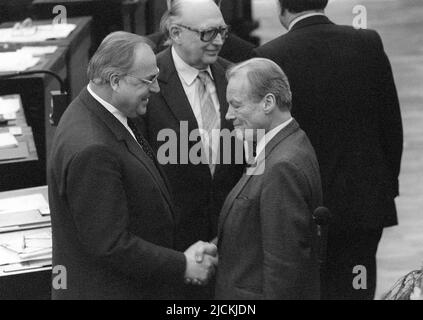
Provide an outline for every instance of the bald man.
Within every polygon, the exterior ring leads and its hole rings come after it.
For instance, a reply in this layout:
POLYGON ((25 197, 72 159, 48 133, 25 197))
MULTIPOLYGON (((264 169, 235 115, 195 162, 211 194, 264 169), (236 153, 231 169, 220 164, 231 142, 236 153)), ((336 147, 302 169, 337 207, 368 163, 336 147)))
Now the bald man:
MULTIPOLYGON (((241 38, 232 32, 229 32, 226 40, 225 41, 219 54, 219 56, 225 59, 234 63, 242 62, 252 57, 252 53, 255 45, 241 38)), ((167 42, 169 36, 165 25, 161 30, 147 36, 147 37, 151 42, 150 44, 155 53, 159 53, 166 49, 169 43, 167 42)), ((168 9, 172 8, 172 2, 178 2, 178 0, 168 0, 167 3, 168 9)), ((220 8, 222 0, 214 0, 214 1, 220 8)))
MULTIPOLYGON (((158 80, 161 89, 160 93, 151 96, 148 110, 144 119, 147 139, 156 151, 167 141, 158 141, 157 136, 162 129, 171 129, 177 132, 179 146, 181 142, 181 126, 187 125, 189 133, 199 129, 210 130, 234 129, 232 124, 224 118, 228 108, 226 100, 226 85, 225 71, 229 63, 218 57, 229 31, 219 8, 213 0, 178 0, 172 2, 172 6, 163 19, 163 24, 169 35, 171 46, 156 57, 160 73, 158 80)), ((241 165, 229 164, 218 164, 215 157, 221 148, 218 141, 211 141, 203 137, 188 142, 188 150, 199 143, 203 144, 205 150, 211 150, 206 163, 194 164, 189 158, 187 163, 165 164, 163 168, 169 179, 180 218, 176 236, 176 246, 182 250, 197 240, 209 241, 216 236, 218 215, 224 200, 229 192, 239 179, 243 169, 241 165)), ((212 298, 211 292, 203 293, 188 291, 186 298, 212 298)))

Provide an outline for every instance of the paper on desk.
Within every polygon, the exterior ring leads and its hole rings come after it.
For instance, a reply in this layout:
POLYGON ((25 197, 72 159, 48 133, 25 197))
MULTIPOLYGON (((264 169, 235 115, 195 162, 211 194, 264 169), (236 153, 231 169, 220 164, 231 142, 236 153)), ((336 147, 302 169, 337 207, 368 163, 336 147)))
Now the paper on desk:
POLYGON ((0 214, 10 213, 15 212, 19 212, 35 210, 44 210, 49 207, 47 202, 42 194, 32 194, 34 195, 19 196, 0 200, 0 214))
POLYGON ((31 263, 42 262, 40 261, 47 262, 51 262, 52 257, 52 253, 47 254, 45 255, 41 255, 35 258, 25 259, 20 259, 18 255, 12 253, 8 255, 9 254, 3 252, 7 252, 7 250, 0 247, 0 266, 11 265, 22 264, 31 263))
POLYGON ((22 128, 17 126, 12 126, 14 127, 0 127, 0 133, 9 133, 15 136, 21 136, 23 133, 22 128))
MULTIPOLYGON (((0 133, 0 149, 14 148, 18 146, 18 142, 14 136, 12 134, 8 133, 0 133)), ((0 208, 0 212, 1 214, 1 210, 0 208)))
POLYGON ((57 50, 58 46, 25 46, 20 49, 16 51, 19 52, 25 52, 30 53, 33 57, 40 56, 47 54, 51 54, 55 52, 57 50))
POLYGON ((39 42, 51 39, 62 39, 68 37, 71 32, 76 28, 75 24, 51 24, 47 25, 39 25, 35 26, 30 29, 22 29, 18 30, 11 28, 6 28, 0 29, 0 42, 18 43, 39 42))
POLYGON ((9 127, 8 129, 10 134, 14 135, 15 136, 19 136, 23 134, 22 127, 16 126, 12 126, 14 127, 9 127))
POLYGON ((52 259, 52 237, 51 230, 37 232, 39 233, 27 232, 20 234, 13 234, 4 242, 0 242, 0 265, 12 264, 45 259, 52 259))
POLYGON ((52 262, 50 257, 46 259, 39 259, 35 261, 23 262, 14 264, 10 264, 7 266, 3 268, 3 273, 9 273, 26 271, 31 270, 40 269, 50 267, 52 266, 52 262))
POLYGON ((0 114, 3 115, 11 114, 15 113, 16 114, 19 110, 21 106, 21 102, 20 97, 19 95, 9 95, 11 96, 6 96, 0 97, 0 114))
POLYGON ((0 72, 9 72, 24 71, 29 68, 33 67, 40 61, 40 57, 33 57, 31 53, 23 51, 15 52, 0 52, 0 72))
POLYGON ((52 237, 51 232, 43 232, 39 233, 24 234, 20 237, 10 240, 6 243, 0 243, 0 247, 7 249, 20 255, 20 257, 26 259, 30 256, 37 256, 49 254, 51 250, 52 246, 52 237))
POLYGON ((48 259, 52 259, 52 251, 51 247, 44 249, 33 249, 32 251, 38 250, 39 255, 35 253, 31 255, 27 255, 20 253, 16 252, 14 248, 2 243, 0 246, 0 266, 11 264, 15 264, 25 262, 41 260, 48 259))

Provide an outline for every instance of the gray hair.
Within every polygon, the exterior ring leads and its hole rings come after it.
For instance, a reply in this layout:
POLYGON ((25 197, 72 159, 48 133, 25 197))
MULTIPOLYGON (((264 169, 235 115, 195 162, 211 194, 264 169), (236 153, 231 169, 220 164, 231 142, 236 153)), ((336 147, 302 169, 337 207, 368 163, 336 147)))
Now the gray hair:
POLYGON ((292 108, 292 95, 288 79, 286 75, 280 67, 274 62, 268 59, 262 58, 254 58, 233 66, 227 71, 226 75, 228 80, 242 70, 246 70, 247 79, 249 80, 250 90, 249 97, 255 102, 259 102, 268 94, 273 94, 275 97, 277 106, 282 110, 286 110, 290 111, 292 108))
MULTIPOLYGON (((172 41, 170 37, 170 28, 182 15, 183 0, 167 0, 167 11, 163 15, 160 22, 160 30, 165 36, 167 40, 163 45, 171 45, 172 41)), ((220 7, 222 0, 212 0, 220 7)))
POLYGON ((170 0, 172 1, 168 1, 168 9, 163 15, 160 22, 160 30, 165 36, 167 40, 164 44, 167 45, 171 45, 172 43, 171 39, 170 38, 170 28, 182 15, 183 0, 170 0))
POLYGON ((127 74, 133 66, 136 47, 140 44, 146 44, 147 42, 144 37, 134 34, 121 31, 110 33, 105 39, 104 39, 90 61, 88 67, 87 73, 88 79, 97 84, 105 84, 110 81, 110 77, 114 74, 121 75, 127 74))

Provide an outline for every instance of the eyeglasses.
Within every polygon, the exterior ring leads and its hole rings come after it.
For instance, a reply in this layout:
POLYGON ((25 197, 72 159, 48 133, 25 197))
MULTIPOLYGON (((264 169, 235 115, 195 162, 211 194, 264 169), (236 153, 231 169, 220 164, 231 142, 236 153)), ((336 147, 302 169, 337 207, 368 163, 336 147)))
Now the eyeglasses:
POLYGON ((194 32, 198 33, 200 36, 201 41, 206 42, 210 42, 214 40, 217 36, 219 33, 221 36, 223 41, 224 40, 228 37, 228 35, 230 27, 228 26, 223 26, 216 28, 212 28, 204 30, 201 30, 189 27, 181 24, 177 24, 177 26, 181 27, 194 32))
POLYGON ((142 79, 135 76, 131 74, 125 74, 125 76, 128 76, 133 78, 145 84, 149 87, 158 79, 159 75, 159 69, 157 73, 151 80, 149 79, 142 79))

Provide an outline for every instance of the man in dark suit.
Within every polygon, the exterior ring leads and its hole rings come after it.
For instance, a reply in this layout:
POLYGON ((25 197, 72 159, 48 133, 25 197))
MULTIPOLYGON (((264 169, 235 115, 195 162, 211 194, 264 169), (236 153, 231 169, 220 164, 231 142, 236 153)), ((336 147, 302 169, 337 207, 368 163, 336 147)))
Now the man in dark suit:
MULTIPOLYGON (((221 50, 219 56, 225 59, 234 63, 241 62, 251 58, 253 49, 255 48, 255 45, 239 37, 235 34, 229 31, 227 38, 224 42, 221 50)), ((167 49, 168 47, 168 41, 169 35, 164 25, 162 30, 149 35, 146 37, 151 41, 150 45, 152 46, 153 51, 157 54, 167 49)), ((168 9, 172 8, 172 2, 179 0, 173 0, 168 2, 168 9)), ((221 0, 219 1, 214 1, 220 6, 221 0)))
MULTIPOLYGON (((180 217, 176 240, 177 249, 184 250, 192 243, 199 240, 208 241, 216 237, 218 215, 224 200, 228 193, 238 180, 242 173, 242 166, 233 164, 219 164, 219 154, 222 149, 218 139, 209 139, 204 135, 188 142, 188 135, 201 130, 206 133, 227 129, 232 130, 232 125, 224 119, 228 106, 226 100, 226 86, 225 69, 229 63, 218 57, 227 32, 226 26, 218 6, 211 0, 184 0, 172 2, 174 6, 168 13, 165 23, 173 45, 157 56, 157 60, 160 73, 158 80, 161 88, 160 93, 151 97, 149 107, 144 120, 146 135, 151 145, 156 151, 170 182, 174 198, 180 217), (160 149, 168 141, 158 141, 158 136, 162 131, 170 129, 177 134, 178 159, 177 163, 164 164, 160 159, 160 149), (181 157, 188 156, 187 152, 200 143, 208 155, 207 160, 198 164, 190 160, 180 161, 181 157), (179 147, 187 143, 186 152, 179 147), (210 30, 205 33, 198 30, 210 30)), ((211 295, 200 296, 196 293, 190 296, 197 299, 203 297, 210 299, 211 295)))
POLYGON ((329 232, 327 272, 324 281, 324 297, 330 299, 373 299, 376 283, 376 251, 384 228, 398 224, 394 199, 399 194, 398 182, 403 142, 403 134, 399 103, 390 64, 378 34, 372 30, 356 30, 351 27, 334 25, 323 13, 328 0, 280 0, 281 13, 280 20, 290 32, 256 49, 256 55, 271 59, 281 66, 288 76, 293 94, 293 115, 309 137, 316 151, 321 171, 324 200, 324 204, 334 215, 329 232), (361 276, 361 283, 367 277, 367 283, 360 287, 352 286, 356 276, 361 276), (354 269, 358 266, 365 266, 367 273, 355 274, 354 269))
POLYGON ((183 253, 175 250, 175 212, 166 180, 148 144, 131 119, 145 113, 150 95, 159 91, 157 80, 158 71, 154 54, 142 37, 124 32, 115 32, 106 37, 90 62, 88 72, 89 84, 69 106, 59 124, 53 144, 49 167, 49 199, 51 208, 53 237, 53 264, 66 268, 66 282, 65 289, 53 287, 53 299, 163 299, 178 298, 175 289, 184 285, 184 277, 192 282, 206 282, 212 271, 216 259, 209 256, 200 264, 196 262, 195 255, 207 251, 213 255, 213 246, 198 243, 183 253))
POLYGON ((226 118, 232 121, 238 135, 248 141, 255 140, 257 144, 255 165, 248 170, 228 196, 220 214, 218 241, 219 263, 216 282, 216 299, 318 299, 320 294, 319 277, 319 269, 317 259, 317 230, 312 216, 315 209, 321 205, 322 193, 319 169, 315 153, 308 138, 290 114, 291 102, 291 94, 287 78, 278 65, 267 59, 256 58, 236 66, 228 72, 229 83, 227 97, 230 105, 226 118), (260 134, 254 130, 262 130, 264 134, 260 134))

